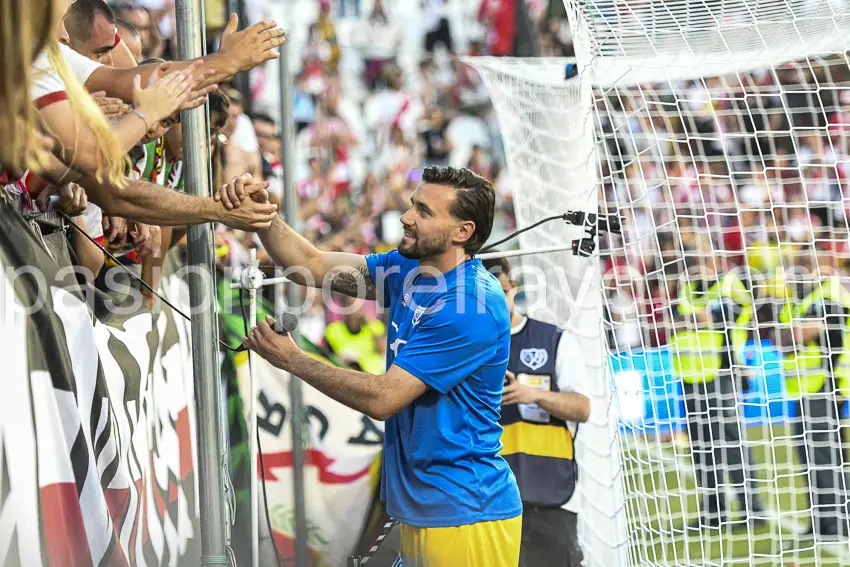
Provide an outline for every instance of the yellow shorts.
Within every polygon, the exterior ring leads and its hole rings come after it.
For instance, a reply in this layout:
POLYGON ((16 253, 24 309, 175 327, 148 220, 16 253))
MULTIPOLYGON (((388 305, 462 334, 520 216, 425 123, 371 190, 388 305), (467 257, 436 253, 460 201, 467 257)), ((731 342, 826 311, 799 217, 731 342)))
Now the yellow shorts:
POLYGON ((405 567, 518 567, 522 532, 522 515, 507 520, 484 522, 454 527, 423 528, 401 524, 400 539, 401 550, 405 567))

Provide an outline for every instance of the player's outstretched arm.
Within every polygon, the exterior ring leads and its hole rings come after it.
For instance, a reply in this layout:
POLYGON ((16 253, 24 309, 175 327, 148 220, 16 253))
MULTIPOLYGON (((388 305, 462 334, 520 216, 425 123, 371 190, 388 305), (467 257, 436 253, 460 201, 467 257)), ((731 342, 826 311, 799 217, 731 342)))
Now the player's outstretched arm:
MULTIPOLYGON (((302 285, 319 288, 326 286, 333 291, 353 297, 368 299, 376 299, 376 286, 369 273, 365 257, 361 255, 346 253, 321 251, 285 223, 280 217, 276 217, 269 228, 258 232, 266 250, 276 264, 288 270, 287 277, 302 285)), ((242 205, 246 198, 244 188, 254 182, 251 174, 244 174, 222 187, 215 196, 216 200, 222 202, 226 208, 231 209, 242 205)))
POLYGON ((254 327, 243 341, 246 347, 254 351, 273 365, 289 372, 339 402, 376 420, 383 421, 399 412, 427 391, 428 386, 408 371, 394 365, 384 375, 379 376, 344 368, 335 367, 315 359, 298 348, 290 336, 277 334, 271 326, 275 324, 275 320, 268 316, 265 321, 254 327))

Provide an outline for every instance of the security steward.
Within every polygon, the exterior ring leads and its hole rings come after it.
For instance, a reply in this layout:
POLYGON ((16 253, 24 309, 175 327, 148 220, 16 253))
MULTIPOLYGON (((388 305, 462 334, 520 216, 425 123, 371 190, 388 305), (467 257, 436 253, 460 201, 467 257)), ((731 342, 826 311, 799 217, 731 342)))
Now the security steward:
POLYGON ((684 319, 684 329, 674 334, 670 347, 674 375, 682 380, 688 430, 699 497, 700 516, 688 529, 718 528, 728 523, 725 489, 718 487, 718 475, 725 470, 730 484, 734 486, 742 517, 735 527, 745 528, 748 521, 755 527, 767 521, 761 516, 763 505, 746 480, 757 478, 751 468, 752 458, 749 448, 743 450, 742 429, 738 414, 737 385, 733 366, 748 338, 754 313, 751 295, 738 277, 730 271, 720 278, 711 267, 695 264, 690 267, 688 281, 679 289, 678 310, 684 319))
POLYGON ((485 267, 498 278, 506 295, 511 316, 511 347, 502 404, 502 454, 511 467, 517 481, 523 503, 523 517, 520 567, 580 567, 583 557, 577 534, 577 517, 580 500, 576 492, 578 470, 574 452, 574 432, 578 433, 578 424, 587 421, 590 411, 589 399, 583 394, 585 368, 579 346, 573 337, 556 326, 524 316, 515 309, 514 298, 518 289, 517 282, 510 279, 510 266, 505 259, 484 261, 485 267))
POLYGON ((821 267, 813 283, 817 287, 797 302, 788 302, 780 315, 783 343, 793 345, 789 352, 784 353, 783 368, 786 380, 786 394, 795 400, 796 418, 792 423, 796 451, 806 474, 801 475, 808 487, 808 496, 813 519, 806 534, 827 538, 839 537, 847 533, 847 521, 843 501, 847 485, 843 470, 844 462, 840 429, 840 416, 845 404, 850 386, 850 338, 847 318, 850 314, 850 292, 841 283, 834 268, 828 264, 821 267))

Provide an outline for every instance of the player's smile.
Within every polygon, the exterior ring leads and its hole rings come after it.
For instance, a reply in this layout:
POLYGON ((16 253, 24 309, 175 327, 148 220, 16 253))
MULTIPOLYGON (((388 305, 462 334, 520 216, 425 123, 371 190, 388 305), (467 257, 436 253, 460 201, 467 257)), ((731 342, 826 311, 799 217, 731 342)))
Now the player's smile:
POLYGON ((405 227, 404 232, 403 240, 408 239, 415 242, 417 238, 416 232, 413 230, 405 227))

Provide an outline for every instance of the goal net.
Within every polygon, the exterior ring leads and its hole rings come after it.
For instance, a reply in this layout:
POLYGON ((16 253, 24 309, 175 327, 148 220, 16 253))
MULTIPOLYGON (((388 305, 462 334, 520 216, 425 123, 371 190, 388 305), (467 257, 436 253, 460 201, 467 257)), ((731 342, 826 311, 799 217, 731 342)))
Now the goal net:
MULTIPOLYGON (((513 195, 519 228, 565 210, 598 211, 623 218, 622 234, 600 233, 596 256, 582 259, 568 252, 521 257, 525 274, 541 274, 546 283, 524 281, 530 313, 565 326, 575 335, 587 356, 592 416, 577 438, 581 504, 579 529, 588 565, 763 565, 800 566, 850 565, 844 432, 850 388, 850 229, 850 66, 848 60, 850 9, 845 1, 681 1, 567 2, 579 74, 565 79, 570 61, 559 59, 468 59, 480 72, 491 95, 516 188, 513 195)), ((523 249, 565 244, 578 237, 574 227, 549 223, 521 235, 523 249)))

